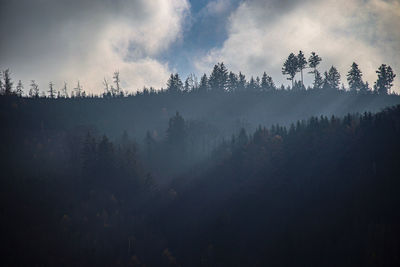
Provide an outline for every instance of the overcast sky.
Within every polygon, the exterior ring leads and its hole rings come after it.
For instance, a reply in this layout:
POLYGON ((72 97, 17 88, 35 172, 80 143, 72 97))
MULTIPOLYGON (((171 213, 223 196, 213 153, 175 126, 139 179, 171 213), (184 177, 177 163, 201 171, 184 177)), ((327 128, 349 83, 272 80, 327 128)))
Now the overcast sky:
MULTIPOLYGON (((289 84, 281 72, 283 62, 290 52, 304 51, 308 57, 311 51, 317 52, 323 59, 319 70, 324 71, 334 64, 341 72, 342 80, 346 84, 346 74, 353 61, 357 62, 364 73, 364 78, 372 85, 376 78, 375 70, 383 63, 391 65, 397 75, 395 86, 400 88, 400 0, 291 0, 137 0, 14 0, 1 2, 0 15, 0 69, 10 68, 14 80, 22 80, 27 92, 31 79, 36 80, 43 91, 52 80, 59 89, 65 80, 71 90, 79 80, 87 92, 103 93, 102 81, 104 77, 110 80, 114 71, 119 69, 124 89, 132 91, 143 88, 143 86, 164 87, 171 72, 179 72, 183 77, 194 72, 198 77, 204 72, 208 74, 215 63, 223 61, 230 70, 244 72, 247 77, 261 75, 264 70, 272 76, 276 84, 289 84)), ((306 83, 311 83, 311 75, 306 75, 306 83)))

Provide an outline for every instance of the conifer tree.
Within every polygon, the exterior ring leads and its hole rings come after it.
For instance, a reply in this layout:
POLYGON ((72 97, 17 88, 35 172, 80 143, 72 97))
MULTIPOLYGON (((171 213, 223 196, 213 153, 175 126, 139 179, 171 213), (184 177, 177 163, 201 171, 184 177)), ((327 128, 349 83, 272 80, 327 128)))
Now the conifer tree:
POLYGON ((362 80, 362 73, 358 66, 354 61, 347 75, 347 79, 349 86, 350 91, 352 91, 354 92, 362 90, 364 86, 364 84, 362 80))
POLYGON ((303 87, 304 85, 303 74, 303 70, 306 66, 307 65, 307 61, 302 51, 300 50, 297 56, 298 69, 300 70, 301 76, 301 81, 303 87))
POLYGON ((12 90, 13 82, 11 80, 11 74, 9 70, 10 69, 6 69, 3 73, 4 85, 3 83, 4 89, 4 94, 6 95, 10 95, 12 94, 12 90))
POLYGON ((19 80, 17 85, 16 88, 16 92, 17 96, 21 97, 22 96, 24 87, 21 80, 19 80))
POLYGON ((297 72, 298 68, 298 60, 296 56, 292 53, 288 56, 288 57, 284 63, 282 70, 282 74, 287 75, 290 77, 286 78, 292 82, 292 89, 294 86, 294 78, 297 72))
POLYGON ((51 82, 49 84, 49 91, 48 91, 50 99, 51 98, 55 98, 54 84, 51 82))
POLYGON ((376 72, 378 74, 378 78, 376 82, 375 83, 374 87, 377 92, 377 93, 385 95, 391 92, 390 91, 390 90, 393 85, 394 78, 396 77, 396 73, 395 75, 391 67, 386 65, 387 64, 382 64, 378 69, 376 72))

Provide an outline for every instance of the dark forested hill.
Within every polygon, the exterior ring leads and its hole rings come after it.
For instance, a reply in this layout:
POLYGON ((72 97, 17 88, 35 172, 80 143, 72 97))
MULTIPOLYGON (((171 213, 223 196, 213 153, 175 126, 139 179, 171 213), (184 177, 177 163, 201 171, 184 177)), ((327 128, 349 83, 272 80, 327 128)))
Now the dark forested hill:
POLYGON ((6 265, 46 265, 223 266, 398 266, 400 219, 396 209, 400 202, 398 191, 400 172, 400 106, 380 110, 399 101, 399 96, 310 91, 292 92, 283 91, 267 93, 150 94, 124 98, 34 99, 1 97, 1 163, 2 175, 0 187, 2 235, 1 250, 4 254, 1 261, 6 265))

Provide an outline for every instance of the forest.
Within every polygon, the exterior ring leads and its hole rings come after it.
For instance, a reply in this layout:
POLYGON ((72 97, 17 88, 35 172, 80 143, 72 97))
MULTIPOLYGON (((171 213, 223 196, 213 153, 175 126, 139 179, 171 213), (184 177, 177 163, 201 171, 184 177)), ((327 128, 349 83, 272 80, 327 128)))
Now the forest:
POLYGON ((377 69, 377 79, 372 87, 364 81, 357 63, 352 64, 346 76, 348 88, 344 86, 339 71, 333 66, 322 74, 318 69, 321 59, 314 51, 308 59, 300 52, 290 54, 283 64, 282 72, 290 82, 290 86, 277 86, 269 75, 247 79, 244 74, 230 72, 223 63, 216 64, 209 75, 204 74, 199 81, 193 73, 183 82, 178 74, 171 74, 165 88, 148 88, 132 93, 121 88, 121 76, 116 71, 112 83, 104 79, 104 94, 98 95, 88 94, 79 83, 69 92, 66 84, 58 90, 51 81, 48 89, 41 89, 34 80, 27 91, 20 80, 14 85, 10 69, 2 71, 0 103, 0 165, 2 172, 0 181, 2 254, 1 262, 6 266, 395 266, 400 265, 400 216, 396 209, 400 203, 400 97, 392 87, 396 76, 390 66, 383 64, 377 69), (312 85, 304 86, 306 71, 315 79, 312 85))

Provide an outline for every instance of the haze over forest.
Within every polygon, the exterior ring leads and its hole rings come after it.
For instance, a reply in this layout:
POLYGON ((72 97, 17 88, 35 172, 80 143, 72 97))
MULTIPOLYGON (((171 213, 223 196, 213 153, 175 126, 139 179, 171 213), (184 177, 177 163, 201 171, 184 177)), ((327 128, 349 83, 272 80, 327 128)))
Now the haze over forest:
POLYGON ((0 11, 0 31, 3 37, 0 46, 0 166, 2 174, 0 180, 1 220, 0 264, 7 266, 351 266, 400 266, 400 216, 396 210, 400 203, 400 111, 399 54, 400 2, 396 0, 307 1, 211 0, 190 1, 186 0, 162 1, 122 0, 112 1, 16 0, 2 3, 0 11))

